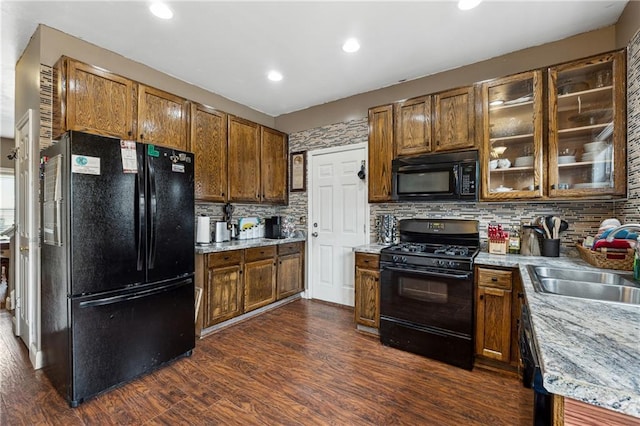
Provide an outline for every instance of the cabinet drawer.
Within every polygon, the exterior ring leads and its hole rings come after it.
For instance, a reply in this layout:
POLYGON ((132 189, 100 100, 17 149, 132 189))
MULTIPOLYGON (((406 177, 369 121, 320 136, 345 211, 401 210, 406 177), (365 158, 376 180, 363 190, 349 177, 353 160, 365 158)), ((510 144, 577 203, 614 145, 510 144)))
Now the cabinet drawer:
POLYGON ((512 286, 512 272, 510 271, 495 270, 491 269, 478 268, 478 286, 499 288, 507 290, 511 290, 512 286))
POLYGON ((277 246, 263 246, 259 247, 245 249, 245 261, 248 262, 275 257, 277 252, 277 246))
POLYGON ((376 254, 370 254, 356 253, 356 258, 355 262, 357 267, 365 268, 370 269, 379 269, 379 260, 380 256, 376 254))
POLYGON ((278 247, 278 254, 281 255, 286 255, 296 253, 298 253, 302 251, 302 243, 300 242, 296 242, 292 243, 280 244, 278 247))
POLYGON ((242 263, 243 255, 242 250, 234 250, 232 251, 227 251, 212 253, 208 256, 209 267, 217 267, 242 263))

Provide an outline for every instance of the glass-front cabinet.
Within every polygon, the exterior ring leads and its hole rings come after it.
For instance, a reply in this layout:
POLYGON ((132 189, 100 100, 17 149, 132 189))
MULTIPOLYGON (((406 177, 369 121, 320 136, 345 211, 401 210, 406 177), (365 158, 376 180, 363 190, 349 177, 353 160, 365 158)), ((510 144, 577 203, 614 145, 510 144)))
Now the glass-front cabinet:
POLYGON ((484 142, 481 152, 482 169, 482 199, 487 200, 534 198, 543 197, 543 84, 542 71, 536 70, 482 83, 482 90, 484 142))
POLYGON ((555 197, 621 196, 626 195, 626 152, 625 57, 623 50, 549 68, 548 75, 548 115, 549 119, 548 162, 548 196, 555 197))

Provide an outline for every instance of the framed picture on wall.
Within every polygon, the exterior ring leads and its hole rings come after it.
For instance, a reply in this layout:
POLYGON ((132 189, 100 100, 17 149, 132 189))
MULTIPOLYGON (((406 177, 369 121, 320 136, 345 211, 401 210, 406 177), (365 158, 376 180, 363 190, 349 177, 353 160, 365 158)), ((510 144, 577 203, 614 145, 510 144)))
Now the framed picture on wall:
POLYGON ((306 151, 300 151, 291 153, 291 183, 290 187, 291 192, 302 192, 306 191, 306 151))

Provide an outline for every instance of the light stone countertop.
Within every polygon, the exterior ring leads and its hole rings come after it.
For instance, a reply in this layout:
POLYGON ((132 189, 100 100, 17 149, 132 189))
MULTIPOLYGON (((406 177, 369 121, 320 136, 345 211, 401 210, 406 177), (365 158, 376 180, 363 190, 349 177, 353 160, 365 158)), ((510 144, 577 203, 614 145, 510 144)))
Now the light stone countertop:
POLYGON ((243 249, 264 246, 277 245, 289 243, 293 242, 306 241, 306 237, 290 237, 292 238, 276 239, 259 238, 240 240, 235 240, 227 242, 213 243, 206 245, 196 245, 195 250, 195 254, 203 254, 243 249))
MULTIPOLYGON (((475 265, 519 268, 526 299, 530 310, 535 342, 539 352, 544 387, 549 392, 636 417, 640 417, 640 305, 635 305, 566 297, 535 292, 527 267, 528 264, 574 269, 590 269, 601 272, 606 270, 593 267, 579 258, 571 257, 556 258, 512 255, 493 255, 482 251, 475 259, 475 265)), ((353 251, 370 252, 383 248, 372 244, 368 251, 363 245, 353 251)), ((630 271, 610 271, 628 275, 630 271)))

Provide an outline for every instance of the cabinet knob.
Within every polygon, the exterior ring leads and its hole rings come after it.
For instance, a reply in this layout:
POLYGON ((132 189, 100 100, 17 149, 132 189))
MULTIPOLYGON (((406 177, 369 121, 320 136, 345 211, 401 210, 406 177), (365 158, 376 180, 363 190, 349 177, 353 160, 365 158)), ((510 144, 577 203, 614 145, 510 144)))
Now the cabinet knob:
POLYGON ((524 294, 521 292, 520 291, 517 295, 518 298, 520 299, 524 298, 524 294))
POLYGON ((129 137, 130 136, 132 135, 132 131, 128 131, 127 133, 129 137))
POLYGON ((141 140, 144 139, 144 135, 142 134, 140 134, 140 138, 141 140))
POLYGON ((540 185, 535 185, 534 189, 535 187, 535 190, 539 190, 540 189, 540 185))
POLYGON ((552 184, 551 187, 551 189, 556 189, 556 185, 554 184, 552 184))
POLYGON ((491 280, 493 282, 497 282, 498 281, 497 277, 492 277, 491 280))
POLYGON ((224 196, 226 194, 223 192, 222 191, 221 196, 224 196))
POLYGON ((484 295, 480 295, 479 298, 481 300, 485 299, 484 298, 484 295))

